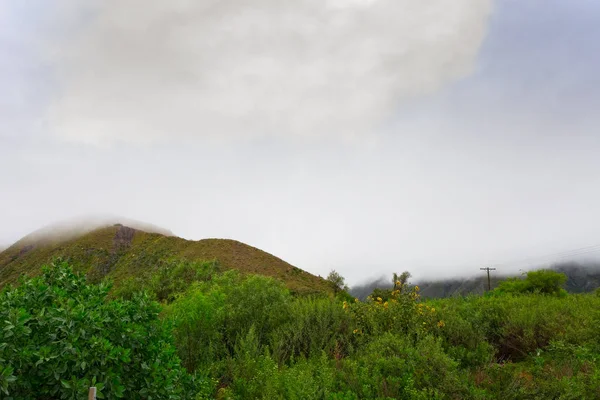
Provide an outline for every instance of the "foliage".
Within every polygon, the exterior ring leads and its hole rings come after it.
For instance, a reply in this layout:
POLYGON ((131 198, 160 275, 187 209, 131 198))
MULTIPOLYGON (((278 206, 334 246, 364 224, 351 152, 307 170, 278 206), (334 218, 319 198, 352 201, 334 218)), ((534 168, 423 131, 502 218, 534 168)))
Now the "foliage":
POLYGON ((334 295, 337 295, 339 292, 348 290, 348 286, 345 283, 345 278, 340 275, 339 273, 334 270, 331 270, 326 279, 332 288, 334 292, 334 295))
POLYGON ((110 288, 107 284, 89 285, 84 278, 73 273, 66 263, 58 263, 45 269, 42 276, 24 281, 16 288, 7 288, 0 293, 0 386, 4 395, 17 399, 55 398, 68 399, 86 398, 89 386, 97 386, 100 398, 155 399, 187 398, 186 388, 192 381, 180 365, 167 325, 158 320, 159 306, 142 293, 127 300, 105 300, 110 288))
POLYGON ((95 376, 105 397, 116 397, 116 376, 127 398, 163 398, 166 387, 171 398, 194 399, 319 399, 338 400, 371 399, 521 399, 525 398, 600 399, 600 295, 561 295, 561 278, 543 271, 518 281, 510 281, 489 295, 423 301, 419 287, 409 284, 409 274, 395 275, 395 288, 374 293, 364 302, 344 296, 295 296, 282 282, 272 278, 214 269, 210 263, 186 264, 161 264, 114 294, 123 298, 107 301, 108 285, 90 285, 67 270, 68 279, 51 278, 54 271, 2 293, 3 305, 26 293, 36 293, 28 306, 3 307, 4 331, 21 338, 16 344, 4 337, 0 350, 0 390, 6 390, 17 398, 32 398, 28 393, 41 393, 49 398, 76 398, 95 376), (95 335, 111 349, 98 352, 88 335, 95 335), (152 366, 153 370, 133 370, 134 361, 123 360, 123 353, 140 365, 152 366), (22 333, 23 326, 33 331, 32 317, 44 326, 35 332, 22 333), (98 353, 105 364, 89 364, 98 353), (59 342, 47 339, 51 332, 58 332, 59 342), (52 299, 44 312, 42 304, 47 294, 52 299), (117 322, 125 315, 129 316, 128 325, 117 322), (152 296, 163 301, 162 306, 152 301, 152 296), (68 348, 71 352, 59 352, 57 346, 68 348), (60 374, 58 382, 49 372, 60 374), (143 331, 143 342, 136 334, 143 331))
POLYGON ((371 294, 366 298, 371 299, 381 299, 382 302, 387 302, 391 300, 396 299, 400 294, 409 292, 414 289, 409 285, 408 280, 411 276, 410 272, 406 271, 400 274, 394 273, 392 277, 392 281, 393 285, 391 289, 378 288, 374 288, 371 294))
POLYGON ((566 292, 561 288, 566 282, 567 278, 565 274, 549 270, 540 270, 538 271, 529 271, 525 279, 512 278, 501 282, 495 291, 499 293, 512 293, 516 294, 523 293, 537 293, 551 295, 564 295, 566 292))
POLYGON ((130 299, 138 292, 143 290, 150 294, 158 300, 162 302, 171 302, 180 294, 184 292, 195 282, 207 281, 220 271, 220 266, 216 261, 206 262, 198 262, 178 261, 174 261, 164 261, 158 262, 158 266, 152 270, 138 276, 126 278, 113 293, 115 297, 130 299))
POLYGON ((393 286, 393 290, 397 290, 403 288, 408 282, 408 280, 411 276, 410 272, 406 271, 404 271, 399 275, 395 273, 394 272, 392 280, 393 286))
POLYGON ((406 336, 401 336, 388 332, 376 338, 363 349, 355 358, 344 362, 341 375, 346 388, 360 398, 379 399, 397 398, 402 399, 410 399, 463 398, 467 391, 467 384, 461 382, 457 364, 443 352, 440 342, 432 336, 425 336, 415 342, 406 336))

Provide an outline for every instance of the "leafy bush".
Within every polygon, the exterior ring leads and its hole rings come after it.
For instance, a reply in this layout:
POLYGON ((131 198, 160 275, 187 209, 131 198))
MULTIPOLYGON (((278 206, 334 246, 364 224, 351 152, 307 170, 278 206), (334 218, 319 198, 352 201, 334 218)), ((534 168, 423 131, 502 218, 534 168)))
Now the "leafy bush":
POLYGON ((396 398, 401 399, 423 399, 462 398, 467 392, 466 384, 461 381, 457 364, 444 353, 440 342, 431 336, 427 336, 415 342, 404 336, 387 333, 373 341, 359 353, 355 359, 344 360, 341 377, 347 390, 358 395, 359 398, 380 399, 396 398))
POLYGON ((114 291, 113 296, 127 299, 131 299, 135 294, 142 290, 147 292, 161 302, 171 302, 180 294, 184 292, 195 282, 209 281, 220 269, 219 265, 216 261, 204 262, 161 261, 157 267, 138 277, 126 279, 117 286, 114 291))
POLYGON ((524 293, 536 293, 552 295, 564 295, 566 292, 561 288, 566 282, 567 278, 565 274, 549 270, 539 270, 537 271, 529 271, 525 279, 512 278, 501 282, 496 290, 498 293, 511 293, 515 294, 524 293))
POLYGON ((300 298, 292 302, 287 311, 287 322, 281 325, 272 333, 270 344, 274 359, 281 365, 287 363, 292 359, 318 357, 324 352, 332 358, 348 355, 352 350, 356 337, 352 330, 354 323, 353 318, 338 302, 325 298, 300 298))
POLYGON ((73 273, 67 264, 60 262, 44 269, 42 276, 22 281, 20 287, 4 289, 0 294, 0 386, 5 395, 17 399, 60 398, 67 399, 86 398, 89 386, 96 386, 99 391, 98 398, 157 399, 187 398, 191 377, 182 369, 167 325, 158 320, 159 305, 142 293, 134 296, 129 300, 106 300, 110 286, 105 284, 89 285, 84 278, 73 273))
POLYGON ((216 360, 225 356, 225 348, 223 344, 223 333, 222 329, 225 316, 224 305, 223 306, 225 295, 220 291, 213 291, 205 293, 197 288, 192 288, 186 295, 179 298, 165 310, 165 313, 173 323, 175 327, 175 335, 178 351, 183 364, 188 371, 209 371, 216 360))

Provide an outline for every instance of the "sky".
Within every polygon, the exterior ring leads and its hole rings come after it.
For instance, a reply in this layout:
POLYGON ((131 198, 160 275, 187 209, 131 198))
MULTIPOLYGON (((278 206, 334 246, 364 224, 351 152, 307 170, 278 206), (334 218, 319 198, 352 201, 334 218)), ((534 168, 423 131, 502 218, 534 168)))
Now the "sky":
POLYGON ((477 275, 479 267, 493 265, 508 273, 569 257, 595 257, 600 254, 600 77, 600 52, 600 4, 593 0, 348 0, 164 1, 155 0, 33 1, 5 0, 0 3, 0 199, 0 244, 8 244, 47 224, 79 216, 106 214, 118 215, 159 225, 186 239, 231 238, 256 246, 312 273, 323 275, 335 268, 351 283, 409 269, 417 279, 477 275))

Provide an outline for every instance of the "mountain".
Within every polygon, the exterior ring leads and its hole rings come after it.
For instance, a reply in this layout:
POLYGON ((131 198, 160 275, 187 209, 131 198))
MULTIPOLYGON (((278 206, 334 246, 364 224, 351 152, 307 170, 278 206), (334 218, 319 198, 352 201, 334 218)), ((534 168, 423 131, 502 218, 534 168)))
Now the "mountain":
POLYGON ((586 262, 564 262, 556 265, 552 268, 559 272, 565 273, 567 276, 567 281, 565 285, 566 290, 572 293, 581 293, 593 291, 600 287, 600 261, 588 261, 586 262))
POLYGON ((111 278, 117 286, 121 280, 133 276, 138 276, 164 260, 173 260, 204 261, 217 260, 224 270, 235 269, 242 272, 269 276, 282 280, 292 292, 302 294, 330 292, 330 288, 326 281, 300 269, 268 253, 235 240, 217 239, 206 239, 198 241, 190 241, 162 233, 144 231, 120 224, 96 229, 84 233, 46 229, 27 236, 0 253, 0 287, 16 281, 21 274, 33 275, 40 272, 40 267, 58 257, 66 258, 77 271, 84 272, 92 279, 111 278))
MULTIPOLYGON (((452 279, 425 281, 421 281, 415 282, 420 288, 421 296, 427 298, 440 298, 451 297, 456 295, 483 294, 487 289, 487 277, 484 273, 480 276, 460 279, 452 279)), ((549 269, 564 273, 567 277, 567 281, 564 287, 569 293, 583 293, 593 291, 600 287, 600 261, 591 261, 581 262, 570 261, 553 264, 549 269)), ((376 280, 351 288, 350 293, 354 296, 360 299, 365 299, 376 288, 386 289, 391 288, 391 281, 385 278, 381 278, 376 280)), ((490 280, 492 289, 496 287, 499 282, 509 277, 502 275, 492 275, 490 280)), ((547 266, 540 266, 540 269, 548 268, 547 266)), ((539 269, 534 267, 532 270, 539 269)))

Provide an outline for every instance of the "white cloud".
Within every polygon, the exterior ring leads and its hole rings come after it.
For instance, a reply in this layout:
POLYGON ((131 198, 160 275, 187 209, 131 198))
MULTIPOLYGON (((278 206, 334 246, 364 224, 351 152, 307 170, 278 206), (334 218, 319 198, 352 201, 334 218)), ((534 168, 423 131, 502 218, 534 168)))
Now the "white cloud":
MULTIPOLYGON (((368 132, 384 121, 404 99, 434 91, 446 83, 466 75, 472 70, 478 50, 485 35, 492 0, 298 0, 292 1, 270 0, 107 0, 94 3, 92 15, 69 40, 54 43, 52 62, 59 79, 60 93, 49 108, 50 127, 56 134, 73 140, 97 143, 120 141, 132 142, 198 136, 344 135, 352 136, 368 132)), ((81 11, 68 0, 63 0, 64 24, 81 11)))

